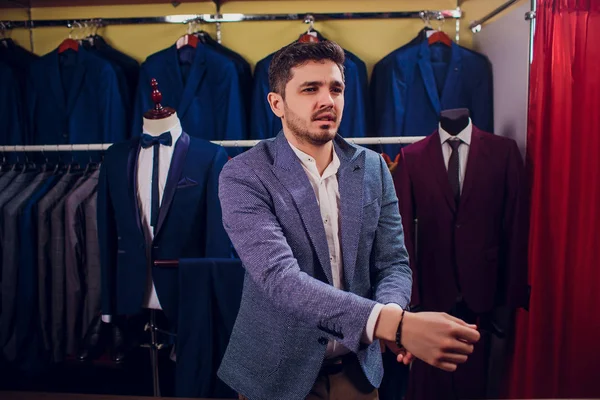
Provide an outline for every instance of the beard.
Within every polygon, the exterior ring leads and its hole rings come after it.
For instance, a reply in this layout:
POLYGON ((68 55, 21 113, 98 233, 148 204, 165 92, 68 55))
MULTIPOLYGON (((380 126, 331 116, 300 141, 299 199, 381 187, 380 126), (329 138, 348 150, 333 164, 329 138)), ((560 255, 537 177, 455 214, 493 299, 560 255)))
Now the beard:
POLYGON ((284 111, 285 123, 293 135, 301 142, 305 142, 317 146, 323 145, 334 139, 337 133, 338 123, 339 120, 337 114, 332 108, 321 110, 312 115, 310 121, 303 120, 299 115, 295 113, 284 103, 284 111), (315 130, 311 130, 309 125, 318 118, 317 117, 324 113, 333 113, 335 116, 335 120, 331 127, 324 125, 315 130))

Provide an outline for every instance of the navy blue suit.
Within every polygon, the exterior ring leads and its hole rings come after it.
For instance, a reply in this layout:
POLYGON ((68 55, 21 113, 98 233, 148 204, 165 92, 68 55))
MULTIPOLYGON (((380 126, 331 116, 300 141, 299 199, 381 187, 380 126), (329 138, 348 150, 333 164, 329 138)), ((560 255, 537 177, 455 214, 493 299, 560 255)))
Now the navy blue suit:
POLYGON ((56 50, 42 57, 31 65, 27 98, 28 102, 29 126, 33 144, 67 144, 110 143, 124 140, 126 136, 126 115, 116 73, 110 63, 92 54, 80 46, 77 52, 69 50, 61 54, 56 50))
MULTIPOLYGON (((223 148, 183 133, 175 145, 152 245, 152 260, 177 260, 183 257, 231 257, 232 250, 230 242, 222 224, 220 204, 218 198, 218 176, 228 156, 223 148)), ((108 150, 101 168, 98 190, 98 229, 100 249, 102 278, 102 310, 103 314, 132 315, 140 312, 146 287, 148 263, 146 255, 146 241, 143 233, 137 196, 137 163, 140 146, 139 138, 112 145, 108 150)), ((152 276, 161 305, 172 326, 176 326, 178 305, 178 274, 177 269, 152 267, 152 276)))
MULTIPOLYGON (((242 140, 247 138, 246 113, 236 63, 226 56, 208 46, 199 44, 195 50, 185 47, 181 49, 182 63, 180 65, 180 53, 175 45, 149 56, 141 68, 136 100, 133 130, 133 137, 139 136, 142 131, 142 115, 154 107, 151 98, 151 79, 156 78, 163 97, 161 104, 176 109, 184 131, 191 136, 208 140, 242 140)), ((240 151, 236 150, 231 153, 236 154, 240 151)))
POLYGON ((245 272, 239 259, 180 259, 179 269, 180 289, 180 304, 177 336, 176 397, 202 398, 237 398, 236 393, 217 377, 217 371, 227 347, 240 306, 245 272))
MULTIPOLYGON (((340 124, 339 133, 345 138, 365 137, 367 132, 367 111, 366 107, 367 89, 366 65, 352 53, 345 51, 346 58, 344 64, 345 74, 344 113, 340 124)), ((257 140, 274 137, 282 130, 281 120, 272 111, 267 100, 267 96, 270 91, 268 79, 268 71, 270 63, 275 53, 273 53, 258 62, 255 69, 251 109, 251 119, 250 138, 257 140)))
MULTIPOLYGON (((441 44, 429 45, 427 40, 419 40, 425 35, 421 34, 409 44, 394 51, 378 62, 373 71, 372 88, 374 111, 375 136, 387 137, 394 136, 428 136, 436 130, 441 110, 459 108, 469 108, 474 125, 488 132, 493 132, 493 97, 491 68, 485 56, 452 43, 451 47, 441 44)), ((398 154, 401 145, 384 145, 381 150, 393 158, 398 154)))
POLYGON ((23 136, 24 136, 22 113, 20 105, 20 96, 18 82, 12 70, 7 64, 0 62, 0 119, 2 126, 0 130, 0 145, 24 144, 23 136))

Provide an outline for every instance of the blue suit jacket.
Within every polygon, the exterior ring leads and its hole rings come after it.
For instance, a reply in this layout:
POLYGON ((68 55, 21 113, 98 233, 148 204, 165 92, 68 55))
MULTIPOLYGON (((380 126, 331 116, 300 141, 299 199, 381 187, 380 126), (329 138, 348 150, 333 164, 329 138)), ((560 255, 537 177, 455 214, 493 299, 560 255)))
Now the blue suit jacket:
MULTIPOLYGON (((190 136, 210 140, 242 140, 247 138, 247 132, 245 108, 239 81, 239 76, 236 64, 226 56, 207 46, 199 44, 195 51, 188 79, 185 85, 179 61, 178 51, 175 45, 150 56, 142 65, 136 100, 133 129, 133 136, 138 136, 142 133, 143 114, 154 107, 151 98, 151 79, 156 78, 163 97, 162 105, 174 108, 177 112, 183 128, 190 136)), ((238 154, 237 150, 231 154, 238 154)))
MULTIPOLYGON (((345 82, 346 86, 344 96, 345 102, 343 115, 339 130, 340 134, 347 138, 362 137, 366 136, 367 128, 367 110, 366 106, 367 88, 367 76, 365 64, 357 57, 345 50, 346 58, 344 64, 345 82)), ((270 63, 274 55, 274 53, 257 62, 254 74, 254 88, 252 93, 250 138, 257 140, 275 137, 282 128, 281 120, 273 113, 266 98, 270 91, 268 79, 268 71, 270 63)))
MULTIPOLYGON (((227 155, 223 148, 183 133, 176 143, 159 214, 159 218, 152 246, 152 260, 177 260, 182 257, 231 257, 231 245, 221 221, 221 213, 217 195, 218 176, 227 159, 227 155)), ((98 187, 98 227, 102 272, 102 313, 107 314, 137 314, 141 309, 145 291, 148 264, 145 241, 140 218, 140 212, 136 193, 137 183, 137 163, 140 146, 138 138, 111 146, 107 151, 101 170, 98 187)), ((176 326, 178 305, 178 277, 176 269, 153 267, 151 272, 160 302, 169 320, 176 326)))
MULTIPOLYGON (((439 115, 442 110, 465 107, 470 110, 473 123, 488 132, 493 132, 493 98, 491 69, 487 58, 480 54, 459 46, 454 43, 449 47, 442 44, 429 45, 427 40, 416 40, 389 54, 376 65, 373 72, 372 87, 374 110, 375 136, 387 137, 394 136, 427 136, 435 131, 439 122, 439 115)), ((400 145, 384 145, 381 150, 394 159, 400 149, 400 145)))
POLYGON ((404 245, 402 225, 391 175, 382 157, 371 151, 348 143, 339 136, 333 142, 341 163, 337 176, 340 194, 340 231, 345 291, 334 288, 325 230, 314 191, 304 169, 281 132, 275 139, 267 140, 227 162, 220 177, 219 197, 222 205, 224 225, 243 263, 246 273, 240 309, 219 373, 222 380, 238 392, 253 400, 268 399, 304 399, 314 384, 330 340, 335 340, 356 353, 364 374, 373 386, 379 386, 383 373, 381 354, 378 340, 368 346, 361 343, 362 334, 375 303, 396 303, 405 308, 409 302, 412 282, 407 253, 404 245))
POLYGON ((68 51, 60 55, 57 50, 53 51, 31 64, 29 79, 29 87, 27 96, 29 129, 33 144, 66 144, 109 143, 121 141, 126 138, 126 116, 117 77, 110 63, 92 54, 80 46, 78 52, 68 51), (61 74, 66 68, 69 72, 61 74))
POLYGON ((0 62, 0 98, 0 121, 2 121, 2 128, 0 131, 0 145, 26 144, 24 128, 23 124, 22 113, 18 83, 12 70, 7 64, 0 62))

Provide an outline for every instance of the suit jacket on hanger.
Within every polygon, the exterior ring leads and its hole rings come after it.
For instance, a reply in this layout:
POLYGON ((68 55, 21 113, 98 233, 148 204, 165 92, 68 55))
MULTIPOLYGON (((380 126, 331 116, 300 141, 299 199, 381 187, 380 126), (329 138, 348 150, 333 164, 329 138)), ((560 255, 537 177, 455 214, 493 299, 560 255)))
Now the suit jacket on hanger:
POLYGON ((110 143, 126 139, 127 130, 125 110, 116 74, 110 63, 92 54, 81 46, 77 52, 69 50, 62 54, 55 50, 44 56, 32 64, 29 77, 28 102, 29 126, 33 144, 59 144, 110 143))
POLYGON ((0 119, 2 126, 0 130, 0 145, 5 145, 26 144, 23 115, 21 104, 20 92, 15 75, 12 70, 7 64, 0 62, 0 119))
MULTIPOLYGON (((384 57, 374 68, 371 86, 374 108, 374 135, 378 137, 403 136, 426 136, 432 134, 437 128, 440 112, 446 109, 469 108, 474 125, 487 132, 493 132, 493 100, 491 68, 486 57, 453 43, 450 48, 443 44, 430 45, 421 32, 415 40, 384 57)), ((381 150, 393 158, 397 156, 401 145, 383 145, 381 150)))
POLYGON ((473 126, 465 179, 459 204, 455 203, 443 158, 439 132, 403 149, 400 162, 394 176, 405 233, 405 242, 410 255, 413 278, 412 304, 429 310, 449 312, 461 295, 469 309, 478 314, 489 312, 497 305, 506 304, 512 307, 523 307, 527 301, 527 270, 526 257, 528 222, 523 163, 517 145, 513 140, 486 133, 473 126))
MULTIPOLYGON (((185 82, 179 60, 179 54, 176 45, 149 56, 141 68, 136 100, 133 129, 133 137, 138 137, 142 132, 142 116, 145 111, 154 107, 151 97, 151 78, 157 79, 162 96, 162 105, 176 108, 183 130, 191 136, 208 140, 241 140, 247 138, 246 114, 236 64, 227 57, 212 48, 200 44, 193 52, 188 78, 185 82)), ((239 154, 239 149, 233 149, 230 154, 239 154)))
MULTIPOLYGON (((227 160, 227 154, 223 148, 182 133, 175 146, 152 245, 152 260, 177 260, 182 257, 231 257, 232 251, 230 242, 222 224, 217 189, 219 173, 227 160)), ((102 271, 102 312, 109 315, 136 314, 140 312, 146 288, 148 269, 146 242, 142 229, 139 206, 136 194, 137 167, 140 139, 136 139, 110 146, 102 165, 98 190, 98 226, 102 271)), ((178 286, 177 269, 152 267, 152 277, 160 303, 172 325, 176 327, 178 304, 178 286)))

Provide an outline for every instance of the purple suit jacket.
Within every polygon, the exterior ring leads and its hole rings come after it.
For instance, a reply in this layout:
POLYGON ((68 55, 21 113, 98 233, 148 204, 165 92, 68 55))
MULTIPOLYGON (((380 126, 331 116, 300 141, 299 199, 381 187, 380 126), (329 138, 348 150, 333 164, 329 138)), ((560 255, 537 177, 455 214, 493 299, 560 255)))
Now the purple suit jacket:
POLYGON ((489 134, 474 127, 464 183, 459 205, 455 204, 444 161, 438 132, 403 149, 394 178, 413 276, 412 305, 428 310, 449 312, 461 295, 472 311, 482 313, 490 311, 497 305, 524 306, 527 300, 527 251, 528 219, 524 167, 517 145, 513 140, 489 134))

